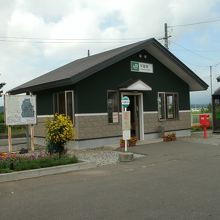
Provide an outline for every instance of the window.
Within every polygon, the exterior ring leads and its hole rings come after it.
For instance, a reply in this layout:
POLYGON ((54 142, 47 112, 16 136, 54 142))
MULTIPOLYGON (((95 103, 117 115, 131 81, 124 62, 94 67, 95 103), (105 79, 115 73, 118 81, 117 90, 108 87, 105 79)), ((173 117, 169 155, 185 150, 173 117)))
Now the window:
POLYGON ((70 117, 70 118, 74 123, 74 108, 73 95, 73 91, 64 91, 60 92, 54 93, 53 100, 54 98, 53 104, 54 102, 54 113, 64 114, 70 117))
POLYGON ((108 91, 107 94, 107 105, 108 119, 108 123, 118 123, 119 121, 119 108, 118 99, 118 95, 117 91, 108 91))
POLYGON ((158 95, 158 112, 159 118, 160 120, 173 119, 177 119, 179 115, 178 114, 178 94, 176 93, 171 93, 159 92, 158 95))

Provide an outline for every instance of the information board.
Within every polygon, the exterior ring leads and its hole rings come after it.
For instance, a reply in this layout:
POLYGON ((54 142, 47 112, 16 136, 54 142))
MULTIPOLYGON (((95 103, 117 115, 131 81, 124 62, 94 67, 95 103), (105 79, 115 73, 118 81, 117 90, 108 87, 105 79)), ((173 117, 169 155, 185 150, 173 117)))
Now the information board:
POLYGON ((36 96, 32 95, 6 95, 4 96, 5 108, 5 121, 6 125, 23 125, 36 124, 36 96))
POLYGON ((123 140, 129 140, 130 138, 130 111, 126 111, 122 112, 122 124, 123 136, 123 140))

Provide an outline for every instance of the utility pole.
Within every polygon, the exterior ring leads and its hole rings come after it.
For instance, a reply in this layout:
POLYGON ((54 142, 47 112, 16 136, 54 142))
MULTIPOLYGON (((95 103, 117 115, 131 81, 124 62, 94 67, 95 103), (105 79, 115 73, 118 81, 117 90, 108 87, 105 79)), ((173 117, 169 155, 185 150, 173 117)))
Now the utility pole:
POLYGON ((212 66, 210 66, 210 83, 211 97, 211 101, 212 99, 212 66))
POLYGON ((169 49, 168 42, 168 27, 166 22, 164 25, 165 36, 164 37, 164 45, 166 49, 169 49))
POLYGON ((172 37, 170 36, 168 36, 168 27, 167 23, 164 23, 164 32, 165 34, 163 38, 159 38, 158 40, 164 40, 164 47, 169 50, 168 38, 172 37))

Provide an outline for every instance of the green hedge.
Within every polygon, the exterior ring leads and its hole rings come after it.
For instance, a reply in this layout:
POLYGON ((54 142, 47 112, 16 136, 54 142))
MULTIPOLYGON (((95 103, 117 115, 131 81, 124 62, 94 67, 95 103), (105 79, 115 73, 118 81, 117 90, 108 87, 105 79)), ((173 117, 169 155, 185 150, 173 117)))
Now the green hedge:
POLYGON ((56 166, 60 165, 64 165, 76 163, 78 162, 78 160, 76 156, 69 156, 65 155, 60 158, 59 157, 58 155, 51 155, 53 156, 49 156, 42 158, 33 159, 30 157, 23 157, 0 159, 0 173, 6 173, 16 171, 20 171, 25 170, 42 168, 56 166))

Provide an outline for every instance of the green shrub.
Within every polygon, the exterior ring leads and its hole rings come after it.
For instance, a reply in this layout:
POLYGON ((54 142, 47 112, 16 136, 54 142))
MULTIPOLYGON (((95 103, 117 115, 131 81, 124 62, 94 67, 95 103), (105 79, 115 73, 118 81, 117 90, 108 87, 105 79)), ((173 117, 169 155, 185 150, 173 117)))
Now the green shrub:
POLYGON ((0 113, 0 123, 4 123, 4 113, 0 113))
POLYGON ((36 158, 32 155, 31 155, 27 157, 23 157, 9 158, 0 159, 0 173, 4 173, 8 172, 17 171, 27 170, 34 169, 49 167, 54 166, 71 164, 79 162, 76 156, 69 156, 65 155, 62 157, 61 158, 57 155, 47 156, 36 158))
POLYGON ((64 144, 65 146, 66 142, 72 140, 73 136, 73 127, 72 122, 69 117, 61 114, 55 114, 53 120, 47 122, 46 126, 47 132, 46 138, 48 151, 51 153, 59 153, 59 157, 61 154, 61 153, 65 153, 64 144))

